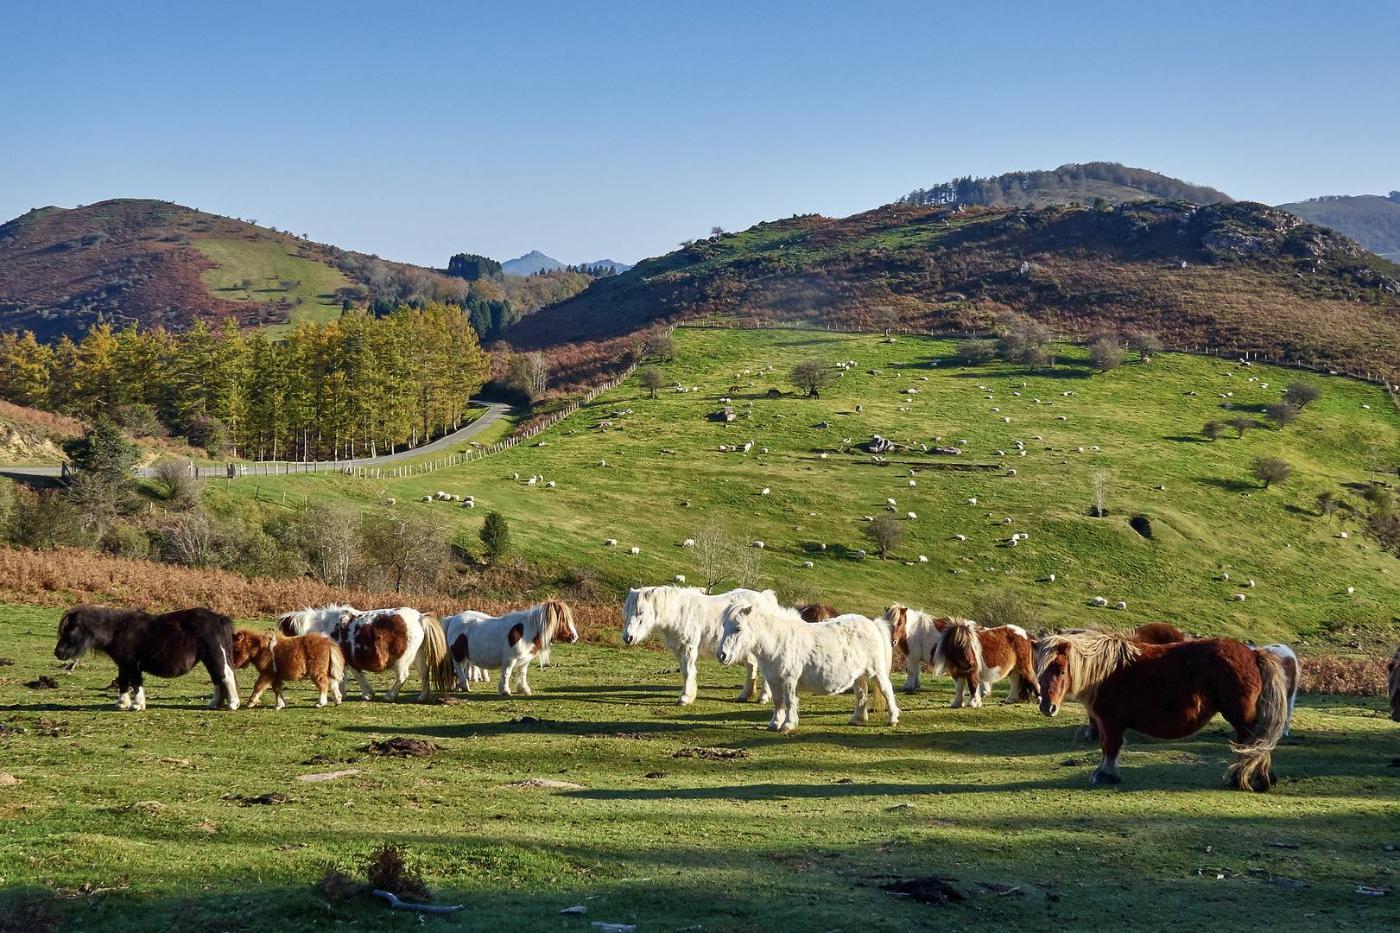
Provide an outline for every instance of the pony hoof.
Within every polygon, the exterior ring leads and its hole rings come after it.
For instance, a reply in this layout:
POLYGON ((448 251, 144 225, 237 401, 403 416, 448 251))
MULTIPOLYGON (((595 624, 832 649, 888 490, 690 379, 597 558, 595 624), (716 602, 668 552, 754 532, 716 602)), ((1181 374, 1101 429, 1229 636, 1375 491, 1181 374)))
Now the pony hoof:
POLYGON ((796 726, 789 724, 785 724, 777 730, 782 734, 790 734, 796 731, 796 726))
POLYGON ((693 704, 695 698, 691 697, 683 696, 677 699, 677 705, 682 706, 687 706, 693 704))
POLYGON ((1100 771, 1095 771, 1091 778, 1091 785, 1117 785, 1122 783, 1122 778, 1116 775, 1100 771))

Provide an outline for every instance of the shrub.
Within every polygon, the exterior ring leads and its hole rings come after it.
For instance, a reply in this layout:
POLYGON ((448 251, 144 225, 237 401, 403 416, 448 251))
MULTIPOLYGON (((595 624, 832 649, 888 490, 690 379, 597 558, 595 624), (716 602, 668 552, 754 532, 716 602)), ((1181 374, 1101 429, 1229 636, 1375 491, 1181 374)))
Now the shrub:
POLYGON ((423 880, 420 872, 408 864, 402 849, 395 844, 385 843, 373 851, 366 863, 366 876, 372 889, 387 891, 406 901, 427 903, 433 896, 423 880))
POLYGON ((91 536, 85 528, 82 512, 65 497, 52 490, 39 493, 19 493, 10 509, 6 530, 6 540, 15 545, 36 550, 46 550, 61 547, 85 547, 91 543, 91 536))
POLYGON ((201 414, 191 419, 185 433, 191 445, 203 449, 212 457, 218 457, 229 447, 229 432, 227 426, 219 419, 211 415, 201 414))
POLYGON ((1227 424, 1237 432, 1237 438, 1242 438, 1247 430, 1259 426, 1259 423, 1254 419, 1243 416, 1238 416, 1229 420, 1227 424))
POLYGON ((166 426, 161 422, 152 406, 140 403, 133 403, 116 408, 114 419, 130 436, 146 438, 169 436, 166 426))
POLYGON ((1287 402, 1280 402, 1267 407, 1266 414, 1280 430, 1295 421, 1299 413, 1299 408, 1287 402))
POLYGON ((1128 339, 1128 346, 1139 354, 1139 362, 1147 362, 1152 354, 1159 352, 1163 347, 1163 342, 1155 332, 1138 330, 1131 333, 1128 339))
POLYGON ((808 398, 814 398, 819 396, 820 390, 829 384, 832 377, 830 371, 823 362, 817 359, 807 359, 796 364, 791 371, 789 381, 799 389, 803 391, 808 398))
POLYGON ((1125 356, 1124 349, 1115 337, 1105 336, 1094 341, 1090 348, 1090 357, 1096 369, 1105 372, 1116 368, 1123 363, 1125 356))
POLYGON ((1300 663, 1299 692, 1313 694, 1340 694, 1360 696, 1383 696, 1386 692, 1386 661, 1378 657, 1348 658, 1327 655, 1305 656, 1300 663))
POLYGON ((1340 498, 1334 493, 1330 491, 1324 491, 1316 496, 1316 503, 1320 517, 1329 517, 1334 514, 1341 504, 1340 498))
POLYGON ((1285 481, 1292 475, 1293 469, 1287 462, 1278 458, 1266 457, 1255 458, 1251 467, 1251 473, 1266 489, 1275 484, 1285 481))
POLYGON ((996 345, 993 341, 982 339, 971 339, 960 342, 957 346, 956 351, 957 355, 962 362, 972 365, 978 365, 986 363, 996 358, 996 345))
POLYGON ((151 550, 150 539, 143 529, 135 525, 123 522, 115 524, 104 531, 97 543, 99 550, 109 555, 133 559, 144 559, 150 556, 151 550))
POLYGON ((672 335, 663 330, 659 330, 649 335, 646 340, 645 351, 648 356, 658 359, 671 360, 675 356, 674 341, 672 335))
POLYGON ((642 388, 648 391, 651 398, 655 399, 657 391, 664 384, 664 378, 657 367, 648 365, 640 368, 638 375, 639 382, 642 388))
POLYGON ((497 511, 491 511, 486 515, 484 523, 479 533, 488 561, 494 561, 505 555, 510 549, 510 535, 509 524, 503 515, 497 511))
POLYGON ((1016 625, 1030 632, 1038 623, 1030 607, 1015 590, 1003 589, 980 594, 973 598, 971 605, 971 617, 986 628, 1004 625, 1016 625))
POLYGON ((196 507, 201 499, 205 480, 198 476, 193 463, 185 458, 164 458, 155 465, 155 478, 164 489, 165 498, 172 508, 183 511, 196 507))
POLYGON ((1317 400, 1322 394, 1320 387, 1312 383, 1300 382, 1293 382, 1286 388, 1283 398, 1283 402, 1300 409, 1317 400))
POLYGON ((382 575, 382 583, 399 593, 406 587, 431 586, 440 570, 450 561, 451 555, 441 528, 433 523, 387 511, 380 511, 365 515, 361 524, 361 550, 369 566, 382 575))
POLYGON ((1389 512, 1395 509, 1396 500, 1392 490, 1382 485, 1373 484, 1367 486, 1362 493, 1362 498, 1376 510, 1382 512, 1389 512))
POLYGON ((1210 420, 1204 425, 1201 432, 1209 441, 1213 442, 1222 436, 1227 428, 1226 424, 1217 420, 1210 420))
POLYGON ((890 514, 882 514, 866 526, 865 533, 875 546, 876 551, 882 559, 887 557, 891 551, 895 549, 903 539, 904 531, 903 525, 890 514))
POLYGON ((997 353, 1004 361, 1022 363, 1033 368, 1038 368, 1053 362, 1053 355, 1049 348, 1050 332, 1044 325, 1023 315, 1011 314, 1003 318, 1001 324, 1001 335, 997 344, 997 353))
POLYGON ((704 581, 707 592, 723 582, 728 581, 739 587, 746 587, 757 578, 759 567, 759 549, 747 547, 742 542, 725 532, 718 524, 711 522, 701 527, 695 535, 693 553, 697 571, 704 581))
POLYGON ((1369 514, 1366 521, 1366 528, 1369 534, 1377 540, 1384 548, 1397 556, 1400 556, 1400 513, 1392 511, 1387 512, 1378 510, 1369 514))

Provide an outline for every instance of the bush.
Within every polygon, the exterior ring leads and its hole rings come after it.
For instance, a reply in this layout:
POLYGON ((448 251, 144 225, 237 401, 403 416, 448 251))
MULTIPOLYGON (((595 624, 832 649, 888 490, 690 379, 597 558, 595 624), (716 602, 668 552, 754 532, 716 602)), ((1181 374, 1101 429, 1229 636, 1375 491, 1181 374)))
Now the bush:
POLYGON ((657 391, 664 383, 664 378, 657 367, 649 365, 641 367, 638 373, 638 377, 641 387, 649 392, 651 398, 655 398, 657 391))
POLYGON ((1163 347, 1163 342, 1156 333, 1149 331, 1134 331, 1128 337, 1128 346, 1139 354, 1139 362, 1147 362, 1152 354, 1160 352, 1163 347))
POLYGON ((1330 491, 1324 491, 1316 496, 1316 503, 1320 517, 1329 517, 1334 514, 1341 504, 1341 500, 1337 495, 1330 491))
POLYGON ((1267 407, 1266 414, 1280 430, 1297 419, 1300 408, 1287 402, 1280 402, 1267 407))
POLYGON ((1004 625, 1015 625, 1030 632, 1038 624, 1037 620, 1029 606, 1015 590, 1003 589, 981 594, 973 598, 971 606, 971 617, 985 627, 994 627, 1004 625))
POLYGON ((1362 498, 1376 510, 1382 512, 1394 511, 1396 502, 1395 495, 1391 489, 1381 485, 1372 484, 1367 486, 1362 493, 1362 498))
POLYGON ((166 426, 161 422, 152 406, 140 403, 133 403, 116 408, 114 415, 116 422, 129 434, 134 437, 156 438, 169 436, 166 426))
POLYGON ((1378 657, 1356 658, 1344 658, 1327 655, 1307 656, 1302 662, 1299 680, 1299 692, 1311 694, 1337 694, 1372 697, 1386 695, 1386 661, 1378 657))
POLYGON ((1251 473, 1266 489, 1275 484, 1285 481, 1292 475, 1293 469, 1290 464, 1278 458, 1261 457, 1254 460, 1251 469, 1251 473))
POLYGON ((81 511, 65 497, 53 491, 38 493, 19 493, 10 509, 5 538, 13 545, 36 550, 47 550, 60 547, 85 547, 90 545, 92 539, 85 527, 81 511))
POLYGON ((1098 339, 1090 346, 1090 357, 1096 369, 1105 372, 1116 368, 1124 362, 1125 353, 1117 338, 1106 336, 1098 339))
POLYGON ((198 476, 193 463, 185 458, 164 458, 155 465, 155 478, 163 488, 166 501, 174 509, 184 511, 198 506, 202 496, 205 481, 198 476))
POLYGON ((1022 315, 1012 314, 1004 317, 1001 323, 1001 335, 997 344, 997 353, 1004 361, 1024 364, 1032 368, 1038 368, 1053 363, 1053 355, 1049 348, 1050 332, 1043 324, 1022 315))
POLYGON ((507 553, 510 548, 510 535, 509 524, 503 515, 497 511, 491 511, 486 515, 484 523, 479 533, 488 561, 496 561, 507 553))
POLYGON ((382 576, 382 580, 372 580, 376 584, 382 583, 397 592, 416 586, 432 587, 439 573, 451 561, 451 553, 440 527, 436 524, 388 511, 381 511, 365 515, 361 524, 361 551, 369 567, 382 576))
POLYGON ((903 539, 904 533, 903 525, 890 514, 882 514, 866 526, 865 533, 874 545, 877 553, 881 558, 887 557, 891 551, 895 549, 903 539))
POLYGON ((1232 429, 1236 430, 1238 438, 1242 438, 1247 430, 1260 426, 1258 422, 1254 419, 1243 416, 1238 416, 1229 420, 1227 423, 1232 429))
POLYGON ((796 364, 790 372, 789 382, 804 392, 808 398, 818 397, 820 390, 828 385, 832 378, 830 371, 823 362, 817 359, 807 359, 796 364))
POLYGON ((147 559, 151 552, 150 539, 144 530, 138 526, 126 523, 117 523, 106 529, 97 542, 99 550, 110 555, 132 559, 147 559))
POLYGON ((996 358, 996 345, 993 341, 982 339, 971 339, 960 342, 956 349, 957 355, 962 362, 971 365, 978 365, 987 363, 996 358))
POLYGON ((229 432, 227 426, 219 419, 211 415, 201 414, 191 419, 185 433, 191 445, 204 450, 212 457, 219 457, 229 447, 229 432))
POLYGON ((1321 388, 1311 383, 1301 382, 1292 382, 1286 389, 1283 398, 1283 402, 1300 409, 1321 397, 1321 388))
POLYGON ((1201 432, 1209 441, 1213 442, 1223 435, 1228 426, 1224 423, 1217 420, 1211 420, 1204 425, 1201 432))

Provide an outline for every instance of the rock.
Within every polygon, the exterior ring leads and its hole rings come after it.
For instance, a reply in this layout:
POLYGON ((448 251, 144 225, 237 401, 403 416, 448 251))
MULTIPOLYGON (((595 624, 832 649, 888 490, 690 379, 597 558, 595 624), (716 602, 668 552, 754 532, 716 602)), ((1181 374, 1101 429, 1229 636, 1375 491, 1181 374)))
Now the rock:
POLYGON ((891 441, 876 434, 863 446, 865 450, 870 453, 877 454, 890 453, 896 449, 896 445, 891 441))

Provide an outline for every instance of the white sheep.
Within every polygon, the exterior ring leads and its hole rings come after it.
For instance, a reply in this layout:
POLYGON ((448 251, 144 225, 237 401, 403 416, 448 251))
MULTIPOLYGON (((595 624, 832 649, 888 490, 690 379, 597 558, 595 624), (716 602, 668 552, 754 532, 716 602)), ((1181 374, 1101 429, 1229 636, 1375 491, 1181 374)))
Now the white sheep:
POLYGON ((1337 534, 1337 538, 1340 539, 1345 540, 1349 538, 1348 532, 1342 531, 1337 534))
POLYGON ((874 522, 874 516, 870 515, 863 515, 863 521, 870 522, 874 522))
POLYGON ((618 540, 614 538, 608 538, 603 541, 605 546, 612 547, 618 546, 618 540))
POLYGON ((760 453, 765 455, 769 453, 769 448, 767 447, 763 447, 761 448, 760 449, 760 453))
POLYGON ((1048 582, 1052 583, 1056 582, 1057 577, 1055 573, 1050 573, 1047 578, 1048 582))
POLYGON ((908 479, 907 483, 909 487, 917 487, 917 482, 913 479, 908 479))
POLYGON ((907 519, 912 520, 917 519, 917 513, 913 511, 908 511, 906 514, 907 519))
POLYGON ((760 492, 760 495, 767 496, 771 494, 771 491, 769 487, 763 487, 760 492))
POLYGON ((545 483, 546 488, 552 489, 556 488, 556 482, 551 480, 545 483))
POLYGON ((1253 588, 1257 585, 1254 579, 1249 579, 1243 584, 1247 588, 1253 588))
POLYGON ((863 549, 858 549, 854 556, 856 560, 864 560, 867 556, 867 552, 863 549))
POLYGON ((752 543, 752 547, 761 550, 765 549, 766 545, 764 541, 761 540, 757 540, 752 543))
POLYGON ((802 566, 807 569, 810 569, 814 567, 814 561, 808 560, 803 562, 802 566))
POLYGON ((978 501, 976 497, 969 497, 966 501, 968 505, 976 506, 978 501))
POLYGON ((828 459, 828 454, 824 452, 823 452, 819 454, 819 459, 825 460, 828 459))
POLYGON ((1246 595, 1242 593, 1236 593, 1234 596, 1234 601, 1239 602, 1244 602, 1246 599, 1246 595))
POLYGON ((600 459, 598 462, 598 467, 603 468, 607 467, 607 461, 604 459, 600 459))
POLYGON ((692 548, 696 546, 695 538, 688 538, 684 539, 680 546, 683 548, 692 548))
POLYGON ((426 503, 430 503, 434 501, 433 497, 430 495, 426 495, 421 497, 419 501, 426 503))
POLYGON ((886 501, 887 505, 892 507, 896 505, 896 500, 893 498, 887 498, 886 501))
POLYGON ((1000 420, 1004 423, 1010 423, 1012 419, 1008 416, 1005 416, 1000 420))
POLYGON ((1119 600, 1115 605, 1115 608, 1119 610, 1127 610, 1127 605, 1126 601, 1119 600))
POLYGON ((537 476, 532 476, 528 478, 527 483, 528 486, 533 486, 537 484, 538 480, 537 476))
POLYGON ((920 554, 918 557, 918 563, 925 564, 929 562, 927 555, 920 554))
POLYGON ((1013 524, 1013 518, 1008 516, 1003 519, 1002 522, 1003 525, 1009 525, 1013 524))
POLYGON ((641 551, 640 546, 631 546, 629 549, 629 553, 634 556, 640 555, 641 551))
POLYGON ((967 539, 966 535, 959 533, 952 536, 953 540, 961 542, 966 541, 967 539))
POLYGON ((1092 604, 1097 607, 1106 607, 1108 604, 1107 598, 1101 596, 1097 596, 1092 599, 1092 604))
POLYGON ((386 499, 386 505, 391 506, 396 505, 396 498, 390 497, 386 499))
POLYGON ((1355 591, 1355 586, 1347 586, 1346 591, 1347 595, 1354 595, 1355 591))
POLYGON ((1006 475, 1009 477, 1013 477, 1017 476, 1017 471, 1014 467, 1010 469, 1008 469, 1006 475))
POLYGON ((674 582, 680 585, 686 585, 686 577, 681 574, 676 574, 673 578, 674 582))

